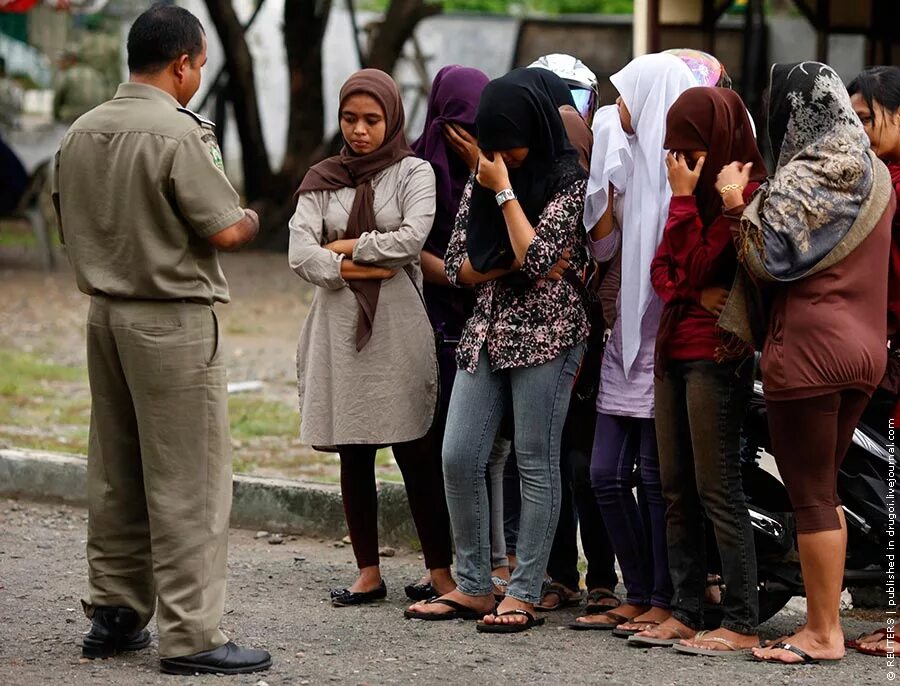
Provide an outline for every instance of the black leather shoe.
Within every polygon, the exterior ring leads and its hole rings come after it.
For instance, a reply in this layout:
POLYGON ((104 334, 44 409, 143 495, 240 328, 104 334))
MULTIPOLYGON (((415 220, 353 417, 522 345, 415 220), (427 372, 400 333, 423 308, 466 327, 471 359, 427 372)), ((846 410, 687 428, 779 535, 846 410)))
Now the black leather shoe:
POLYGON ((138 628, 140 620, 138 615, 133 609, 125 607, 98 607, 94 610, 91 629, 83 639, 82 652, 83 658, 98 659, 111 657, 121 652, 141 650, 150 644, 150 634, 145 628, 138 628))
POLYGON ((405 586, 405 593, 408 598, 414 601, 425 601, 440 595, 436 590, 431 583, 418 583, 405 586))
POLYGON ((270 653, 264 650, 241 648, 234 643, 230 641, 215 649, 183 657, 160 659, 160 671, 167 674, 182 675, 207 674, 237 674, 257 672, 269 669, 273 663, 270 653))
POLYGON ((385 584, 383 580, 377 589, 367 592, 351 592, 347 588, 341 589, 335 589, 330 592, 332 604, 336 607, 342 607, 358 605, 374 602, 386 598, 387 592, 385 584))

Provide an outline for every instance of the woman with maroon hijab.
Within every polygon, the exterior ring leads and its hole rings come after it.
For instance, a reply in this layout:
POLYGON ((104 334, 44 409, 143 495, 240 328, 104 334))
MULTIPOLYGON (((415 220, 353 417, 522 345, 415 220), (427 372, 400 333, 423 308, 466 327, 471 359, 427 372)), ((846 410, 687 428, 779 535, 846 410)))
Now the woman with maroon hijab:
POLYGON ((743 102, 733 90, 697 86, 682 93, 668 111, 665 140, 667 173, 672 192, 667 223, 651 269, 651 283, 665 304, 657 337, 655 376, 655 416, 661 480, 665 499, 669 566, 673 585, 672 616, 658 626, 637 634, 628 640, 643 645, 675 644, 676 651, 707 655, 727 655, 757 646, 758 604, 754 539, 742 487, 740 463, 740 430, 752 386, 752 348, 735 342, 718 327, 717 320, 739 265, 728 219, 723 214, 726 200, 715 188, 717 172, 735 160, 752 169, 739 203, 747 202, 767 174, 743 102), (701 632, 708 565, 706 551, 706 516, 710 519, 721 562, 725 589, 721 604, 723 624, 713 632, 701 632))
POLYGON ((431 228, 435 210, 435 180, 430 165, 414 156, 404 137, 404 111, 396 83, 384 72, 367 68, 351 76, 341 89, 339 117, 345 144, 340 154, 312 167, 300 186, 296 211, 290 222, 289 264, 300 277, 316 286, 310 310, 301 332, 297 354, 302 440, 313 446, 333 446, 340 455, 342 498, 360 576, 351 587, 332 591, 332 603, 337 606, 357 605, 384 598, 387 592, 379 568, 375 460, 377 448, 390 445, 402 473, 426 564, 436 588, 453 587, 449 522, 442 482, 439 452, 431 436, 437 393, 437 378, 433 336, 420 294, 421 284, 420 254, 431 228))

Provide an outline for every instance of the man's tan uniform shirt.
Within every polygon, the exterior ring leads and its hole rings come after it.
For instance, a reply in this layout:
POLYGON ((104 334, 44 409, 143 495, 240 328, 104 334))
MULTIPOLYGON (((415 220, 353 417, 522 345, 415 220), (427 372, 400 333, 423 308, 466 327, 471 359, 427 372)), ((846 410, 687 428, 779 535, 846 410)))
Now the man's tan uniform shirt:
POLYGON ((215 251, 206 238, 244 218, 238 196, 224 174, 221 155, 211 123, 181 107, 172 96, 150 85, 126 83, 120 85, 114 98, 80 117, 66 134, 56 158, 53 195, 61 218, 60 227, 80 290, 87 294, 139 300, 183 300, 209 304, 229 301, 228 288, 215 251))

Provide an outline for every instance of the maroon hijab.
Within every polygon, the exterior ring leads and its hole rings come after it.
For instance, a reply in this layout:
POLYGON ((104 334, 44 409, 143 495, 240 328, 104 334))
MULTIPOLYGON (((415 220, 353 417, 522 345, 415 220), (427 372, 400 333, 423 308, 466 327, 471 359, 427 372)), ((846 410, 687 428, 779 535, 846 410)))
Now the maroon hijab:
POLYGON ((699 212, 704 225, 708 226, 722 212, 722 198, 715 188, 716 178, 722 168, 734 161, 754 163, 750 180, 762 183, 766 178, 766 167, 758 149, 745 105, 738 94, 732 90, 715 87, 694 87, 683 92, 672 105, 667 113, 664 146, 667 150, 689 151, 696 150, 707 150, 707 155, 695 192, 699 212))
MULTIPOLYGON (((310 168, 298 189, 298 193, 326 190, 332 191, 344 188, 355 188, 356 192, 343 238, 350 239, 357 238, 364 233, 377 230, 374 209, 374 192, 370 182, 376 174, 414 154, 404 137, 405 115, 399 90, 393 79, 385 72, 375 69, 363 69, 352 75, 344 84, 340 92, 341 108, 349 96, 360 94, 369 95, 381 105, 385 117, 386 129, 384 141, 379 149, 364 155, 355 154, 346 142, 339 155, 328 158, 310 168)), ((355 280, 348 283, 356 298, 359 307, 356 336, 356 351, 362 350, 370 339, 382 281, 374 280, 355 280)))

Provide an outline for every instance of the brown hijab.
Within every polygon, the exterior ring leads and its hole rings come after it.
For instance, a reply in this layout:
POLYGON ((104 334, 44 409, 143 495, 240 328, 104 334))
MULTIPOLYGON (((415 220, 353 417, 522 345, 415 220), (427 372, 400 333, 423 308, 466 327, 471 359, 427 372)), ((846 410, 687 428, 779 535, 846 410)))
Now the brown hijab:
POLYGON ((739 95, 732 90, 714 87, 695 87, 684 91, 672 105, 667 113, 664 146, 667 150, 689 151, 696 150, 707 150, 707 155, 695 192, 699 213, 706 227, 722 213, 722 198, 715 188, 716 177, 723 167, 734 161, 754 163, 750 180, 762 183, 766 178, 766 167, 758 149, 746 108, 739 95))
POLYGON ((570 144, 578 152, 579 162, 586 172, 590 172, 590 164, 593 141, 593 134, 591 129, 576 109, 569 105, 562 105, 559 110, 570 144))
MULTIPOLYGON (((408 144, 404 134, 405 116, 399 89, 393 79, 385 72, 375 69, 363 69, 352 75, 344 84, 340 92, 341 108, 349 96, 360 94, 369 95, 381 105, 385 117, 386 129, 384 141, 379 149, 364 155, 355 154, 346 142, 339 155, 328 158, 310 168, 298 189, 298 193, 325 190, 331 191, 343 188, 355 188, 356 192, 349 216, 344 238, 349 239, 357 238, 364 233, 377 230, 374 209, 374 193, 371 181, 379 172, 414 154, 408 144)), ((356 351, 362 350, 370 339, 382 281, 374 280, 355 280, 348 283, 356 299, 359 307, 356 336, 356 351)))

